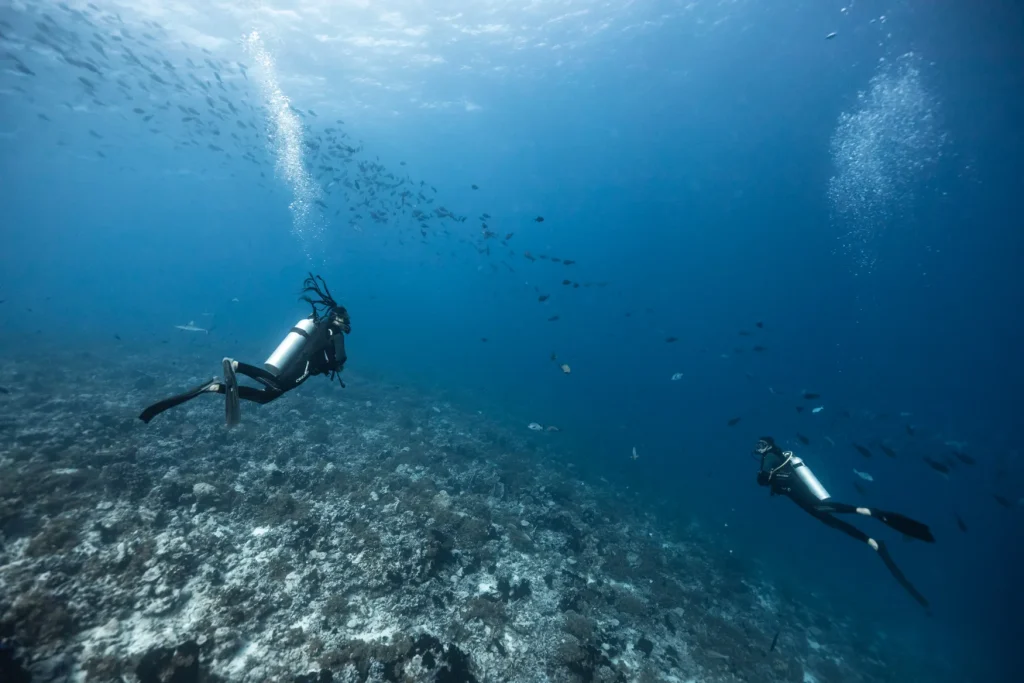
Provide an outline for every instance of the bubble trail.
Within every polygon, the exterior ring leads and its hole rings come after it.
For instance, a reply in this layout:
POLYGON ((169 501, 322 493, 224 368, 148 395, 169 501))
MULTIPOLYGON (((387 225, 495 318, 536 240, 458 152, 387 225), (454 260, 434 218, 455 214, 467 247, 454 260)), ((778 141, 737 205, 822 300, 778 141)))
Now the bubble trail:
POLYGON ((259 80, 265 104, 268 111, 269 138, 276 160, 278 173, 291 188, 292 200, 289 207, 292 217, 292 231, 300 241, 307 259, 314 260, 314 254, 321 259, 322 250, 318 249, 324 232, 322 220, 314 205, 321 197, 321 188, 306 168, 303 155, 304 137, 301 121, 292 110, 290 101, 280 87, 273 56, 268 52, 258 31, 254 30, 244 38, 245 48, 259 68, 259 80))
POLYGON ((897 223, 911 205, 916 187, 941 154, 945 138, 936 121, 937 103, 923 84, 915 55, 910 53, 892 62, 883 62, 866 91, 859 93, 855 110, 841 114, 831 140, 831 155, 836 174, 830 179, 828 192, 834 223, 842 232, 840 238, 843 250, 852 258, 856 267, 863 272, 870 272, 878 259, 874 242, 886 229, 897 223))

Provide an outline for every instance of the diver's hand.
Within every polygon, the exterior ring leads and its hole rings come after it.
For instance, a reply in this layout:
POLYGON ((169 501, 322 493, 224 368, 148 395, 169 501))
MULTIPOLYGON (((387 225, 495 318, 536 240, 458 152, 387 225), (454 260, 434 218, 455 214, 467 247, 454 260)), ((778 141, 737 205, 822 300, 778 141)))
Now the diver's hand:
POLYGON ((761 486, 768 486, 770 483, 770 476, 768 472, 763 471, 759 471, 757 478, 757 483, 761 486))

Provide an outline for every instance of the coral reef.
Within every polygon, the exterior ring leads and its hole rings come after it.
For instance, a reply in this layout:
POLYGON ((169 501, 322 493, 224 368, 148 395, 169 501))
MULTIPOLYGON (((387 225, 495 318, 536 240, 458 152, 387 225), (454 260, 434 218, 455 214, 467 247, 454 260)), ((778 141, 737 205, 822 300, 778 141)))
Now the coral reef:
MULTIPOLYGON (((32 681, 263 682, 701 681, 845 681, 871 683, 891 680, 883 667, 866 664, 863 645, 842 636, 854 629, 777 590, 751 567, 727 556, 695 526, 680 530, 658 525, 648 502, 557 458, 557 445, 539 449, 524 426, 456 407, 410 388, 376 387, 352 374, 348 390, 311 384, 266 407, 244 405, 244 424, 231 431, 224 429, 221 403, 198 399, 143 425, 133 416, 165 387, 190 384, 196 378, 174 377, 145 354, 122 359, 125 386, 73 355, 47 361, 77 371, 74 385, 51 382, 32 360, 6 360, 0 371, 12 393, 1 397, 3 443, 0 447, 0 631, 3 681, 33 673, 32 681), (765 651, 780 621, 790 624, 772 653, 765 651)), ((899 657, 898 649, 881 639, 870 644, 872 662, 899 657)))

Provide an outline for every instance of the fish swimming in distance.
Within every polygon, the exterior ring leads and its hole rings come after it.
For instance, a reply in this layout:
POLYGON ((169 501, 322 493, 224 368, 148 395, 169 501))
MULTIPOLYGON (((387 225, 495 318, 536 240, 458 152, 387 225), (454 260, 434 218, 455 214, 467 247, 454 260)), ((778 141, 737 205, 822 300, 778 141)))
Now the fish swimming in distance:
POLYGON ((914 428, 909 424, 908 423, 905 427, 906 433, 910 436, 914 436, 915 432, 914 428))
POLYGON ((0 386, 0 394, 9 394, 10 392, 7 388, 0 386))
POLYGON ((734 426, 740 422, 742 418, 740 417, 737 417, 729 419, 727 423, 729 427, 733 427, 734 426))
POLYGON ((806 392, 803 395, 804 399, 808 400, 812 400, 820 398, 820 393, 806 392))
POLYGON ((809 445, 810 442, 809 438, 799 433, 796 434, 796 435, 799 441, 805 445, 809 445))
POLYGON ((860 495, 865 496, 868 494, 867 490, 859 483, 857 481, 853 481, 853 486, 860 495))
POLYGON ((857 476, 866 481, 870 482, 874 482, 872 475, 866 472, 862 472, 854 468, 853 471, 857 476))
POLYGON ((636 461, 639 457, 637 450, 635 446, 633 446, 632 449, 631 459, 636 461))
POLYGON ((884 454, 891 458, 896 458, 897 456, 894 450, 884 444, 877 444, 881 451, 882 450, 884 454))
POLYGON ((544 294, 538 296, 538 300, 539 302, 543 302, 549 299, 550 295, 544 294))
POLYGON ((872 454, 869 449, 863 446, 856 443, 850 443, 863 457, 867 458, 871 458, 872 454))
POLYGON ((954 449, 953 454, 957 459, 966 464, 972 465, 976 464, 976 460, 971 456, 961 451, 955 450, 954 449))
POLYGON ((537 216, 534 220, 535 222, 540 223, 544 222, 544 217, 540 216, 537 216))
POLYGON ((798 413, 802 413, 804 411, 804 407, 799 405, 795 407, 795 408, 798 413))
POLYGON ((757 345, 752 348, 753 351, 758 352, 762 352, 767 350, 767 348, 763 346, 759 345, 757 345))
POLYGON ((681 380, 683 376, 683 372, 677 372, 672 375, 670 379, 673 381, 677 381, 681 380))
POLYGON ((528 429, 535 431, 541 431, 543 430, 543 426, 538 423, 534 422, 532 422, 527 425, 528 429))
POLYGON ((471 187, 472 190, 478 190, 479 188, 476 184, 472 184, 471 187))
POLYGON ((959 514, 954 514, 955 520, 956 518, 957 525, 960 530, 965 533, 968 531, 967 526, 959 514))
POLYGON ((559 366, 563 373, 565 374, 569 374, 571 373, 571 369, 569 365, 564 363, 559 366))
POLYGON ((677 337, 669 336, 670 337, 666 337, 665 342, 668 343, 673 343, 679 340, 678 339, 677 337))
POLYGON ((755 326, 760 329, 763 329, 764 325, 763 322, 759 321, 755 323, 755 326))
POLYGON ((939 472, 944 474, 948 474, 950 470, 948 466, 943 463, 934 460, 927 456, 924 456, 923 460, 933 469, 939 472))
POLYGON ((819 406, 812 409, 812 413, 817 414, 823 411, 824 410, 824 406, 819 406))
POLYGON ((209 335, 209 330, 195 326, 194 321, 190 321, 187 325, 175 325, 174 328, 189 332, 201 332, 209 335))
POLYGON ((547 319, 549 323, 550 322, 558 321, 561 317, 558 315, 553 315, 547 319))
POLYGON ((833 31, 833 32, 828 33, 825 37, 826 40, 830 40, 836 37, 837 36, 837 32, 833 31))
POLYGON ((993 494, 994 499, 1002 506, 1008 508, 1012 507, 1011 501, 1005 497, 997 494, 993 494))

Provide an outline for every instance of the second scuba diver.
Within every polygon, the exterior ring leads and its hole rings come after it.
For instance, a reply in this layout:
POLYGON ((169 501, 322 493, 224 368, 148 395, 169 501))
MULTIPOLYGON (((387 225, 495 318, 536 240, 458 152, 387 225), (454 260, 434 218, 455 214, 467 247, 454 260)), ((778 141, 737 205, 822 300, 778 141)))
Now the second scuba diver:
POLYGON ((758 485, 769 487, 771 495, 785 495, 805 511, 825 524, 869 545, 878 554, 897 581, 919 603, 927 609, 929 602, 906 578, 893 561, 884 542, 876 540, 854 526, 833 516, 833 514, 857 514, 876 519, 905 535, 926 542, 935 542, 934 537, 927 525, 896 513, 835 502, 803 461, 791 451, 783 451, 771 437, 762 437, 757 443, 754 453, 760 456, 761 465, 757 477, 758 485))
POLYGON ((147 423, 162 412, 206 393, 225 394, 226 425, 233 426, 240 421, 239 398, 263 405, 274 400, 314 375, 325 375, 345 386, 339 375, 347 359, 344 338, 351 330, 348 311, 334 300, 323 278, 310 274, 304 283, 302 300, 312 305, 312 314, 297 323, 261 368, 236 361, 230 358, 223 358, 223 381, 215 378, 186 392, 160 401, 146 408, 138 417, 147 423), (247 376, 262 384, 263 388, 240 386, 237 381, 236 373, 247 376))

